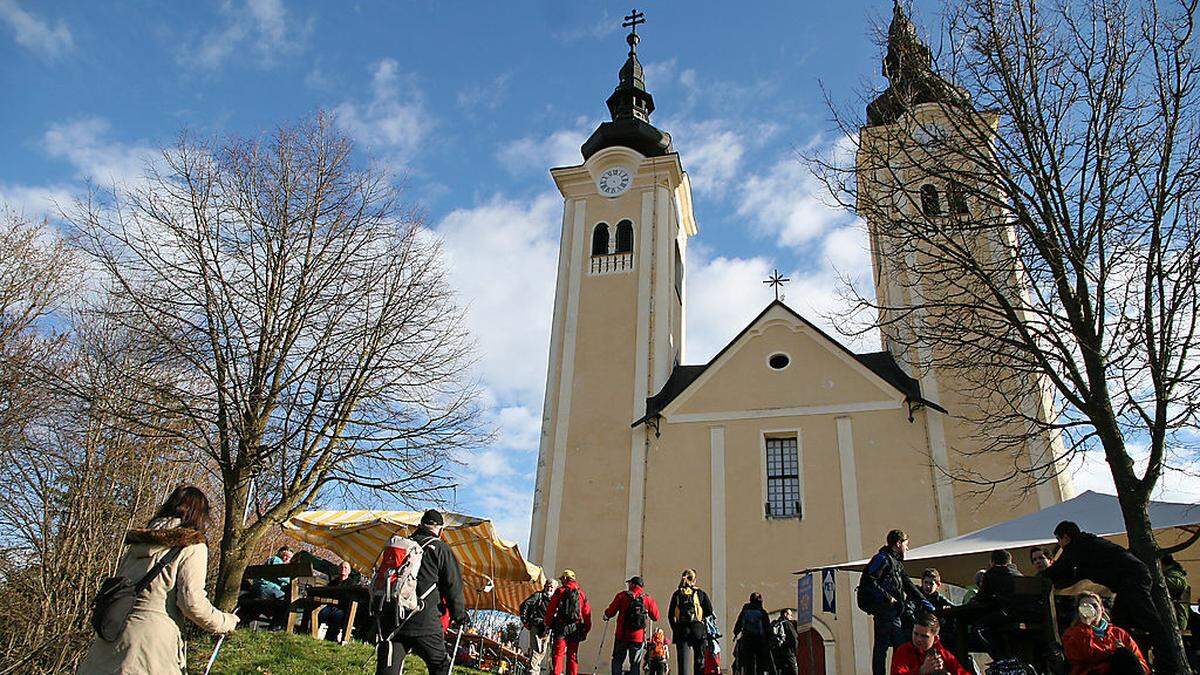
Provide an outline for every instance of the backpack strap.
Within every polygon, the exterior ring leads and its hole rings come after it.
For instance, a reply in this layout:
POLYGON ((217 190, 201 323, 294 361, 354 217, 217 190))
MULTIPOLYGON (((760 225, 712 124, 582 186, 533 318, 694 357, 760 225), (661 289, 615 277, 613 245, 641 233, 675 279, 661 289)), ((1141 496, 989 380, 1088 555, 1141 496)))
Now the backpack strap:
POLYGON ((135 585, 134 590, 135 595, 139 595, 146 590, 155 578, 172 562, 176 559, 181 552, 183 547, 173 547, 163 556, 159 560, 135 585))

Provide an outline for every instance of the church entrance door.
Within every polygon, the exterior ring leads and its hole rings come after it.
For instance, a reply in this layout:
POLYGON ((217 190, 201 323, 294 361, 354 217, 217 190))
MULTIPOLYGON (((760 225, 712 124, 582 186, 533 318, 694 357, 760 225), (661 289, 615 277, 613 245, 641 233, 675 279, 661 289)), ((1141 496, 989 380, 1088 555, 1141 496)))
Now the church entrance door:
POLYGON ((820 634, 815 630, 810 629, 798 636, 797 661, 799 675, 826 675, 824 642, 820 634))

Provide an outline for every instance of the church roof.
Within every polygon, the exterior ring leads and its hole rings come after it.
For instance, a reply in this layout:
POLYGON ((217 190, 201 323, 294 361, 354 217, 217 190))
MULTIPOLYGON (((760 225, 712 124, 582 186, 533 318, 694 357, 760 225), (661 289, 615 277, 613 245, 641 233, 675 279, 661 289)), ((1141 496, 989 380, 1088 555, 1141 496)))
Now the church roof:
POLYGON ((888 31, 886 55, 883 62, 882 73, 889 82, 888 88, 867 105, 867 126, 891 124, 913 107, 922 103, 939 102, 964 106, 969 99, 965 91, 942 78, 933 70, 931 50, 919 37, 915 26, 906 13, 898 0, 894 0, 893 15, 888 31))
POLYGON ((653 99, 646 86, 643 68, 637 56, 637 46, 640 42, 635 23, 633 31, 626 37, 629 48, 628 57, 619 72, 619 83, 606 102, 612 119, 601 124, 580 148, 585 161, 600 150, 615 146, 629 147, 648 157, 661 156, 673 152, 670 135, 654 127, 648 120, 655 107, 653 99))
POLYGON ((711 367, 772 309, 778 306, 874 373, 905 396, 905 400, 930 407, 943 413, 947 412, 944 408, 924 398, 921 394, 919 382, 907 374, 888 351, 870 352, 860 354, 854 353, 780 300, 774 300, 724 347, 705 364, 697 365, 676 365, 660 391, 647 399, 645 415, 630 426, 635 427, 649 419, 659 415, 673 401, 685 392, 705 371, 711 367))

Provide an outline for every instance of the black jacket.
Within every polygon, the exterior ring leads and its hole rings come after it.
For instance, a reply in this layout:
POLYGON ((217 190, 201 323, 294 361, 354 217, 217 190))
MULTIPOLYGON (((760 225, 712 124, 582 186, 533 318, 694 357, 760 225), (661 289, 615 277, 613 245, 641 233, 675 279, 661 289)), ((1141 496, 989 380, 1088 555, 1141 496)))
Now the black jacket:
POLYGON ((701 621, 678 623, 676 619, 678 605, 686 600, 681 588, 677 589, 671 597, 668 612, 668 619, 672 632, 672 641, 677 644, 683 642, 696 642, 701 640, 707 635, 702 618, 714 615, 712 605, 706 593, 698 587, 693 587, 700 605, 702 616, 701 621))
POLYGON ((540 590, 530 595, 519 607, 521 622, 525 628, 540 633, 544 632, 546 628, 546 612, 552 595, 540 590))
POLYGON ((923 600, 924 596, 904 570, 903 561, 884 545, 870 561, 865 571, 867 576, 874 579, 880 589, 887 595, 900 603, 904 603, 906 599, 915 602, 923 600))
POLYGON ((1083 578, 1105 586, 1119 594, 1125 589, 1149 584, 1150 579, 1149 570, 1143 562, 1123 547, 1090 533, 1081 532, 1065 547, 1057 560, 1048 568, 1039 573, 1058 587, 1070 586, 1083 578))
POLYGON ((422 596, 432 585, 438 587, 426 599, 420 609, 409 618, 399 630, 398 635, 413 636, 438 635, 443 633, 440 605, 444 604, 448 609, 451 620, 461 625, 466 622, 468 617, 465 606, 462 577, 458 563, 448 545, 423 528, 418 528, 411 538, 424 547, 422 562, 417 578, 417 594, 422 596))
POLYGON ((766 640, 771 630, 771 624, 770 617, 761 605, 747 602, 743 606, 736 620, 733 632, 735 636, 739 635, 750 640, 766 640), (761 633, 752 633, 747 630, 748 624, 753 624, 756 620, 761 629, 761 633))

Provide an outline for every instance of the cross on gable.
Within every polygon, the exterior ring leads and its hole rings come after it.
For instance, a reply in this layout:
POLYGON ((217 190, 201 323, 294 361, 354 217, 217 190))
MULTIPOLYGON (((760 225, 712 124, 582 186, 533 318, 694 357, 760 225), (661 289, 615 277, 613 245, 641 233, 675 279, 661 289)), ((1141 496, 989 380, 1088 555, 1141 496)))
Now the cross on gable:
POLYGON ((774 291, 775 299, 777 302, 780 298, 780 291, 783 285, 784 284, 790 282, 790 278, 783 277, 779 271, 776 268, 768 279, 763 281, 763 283, 772 286, 774 291))

